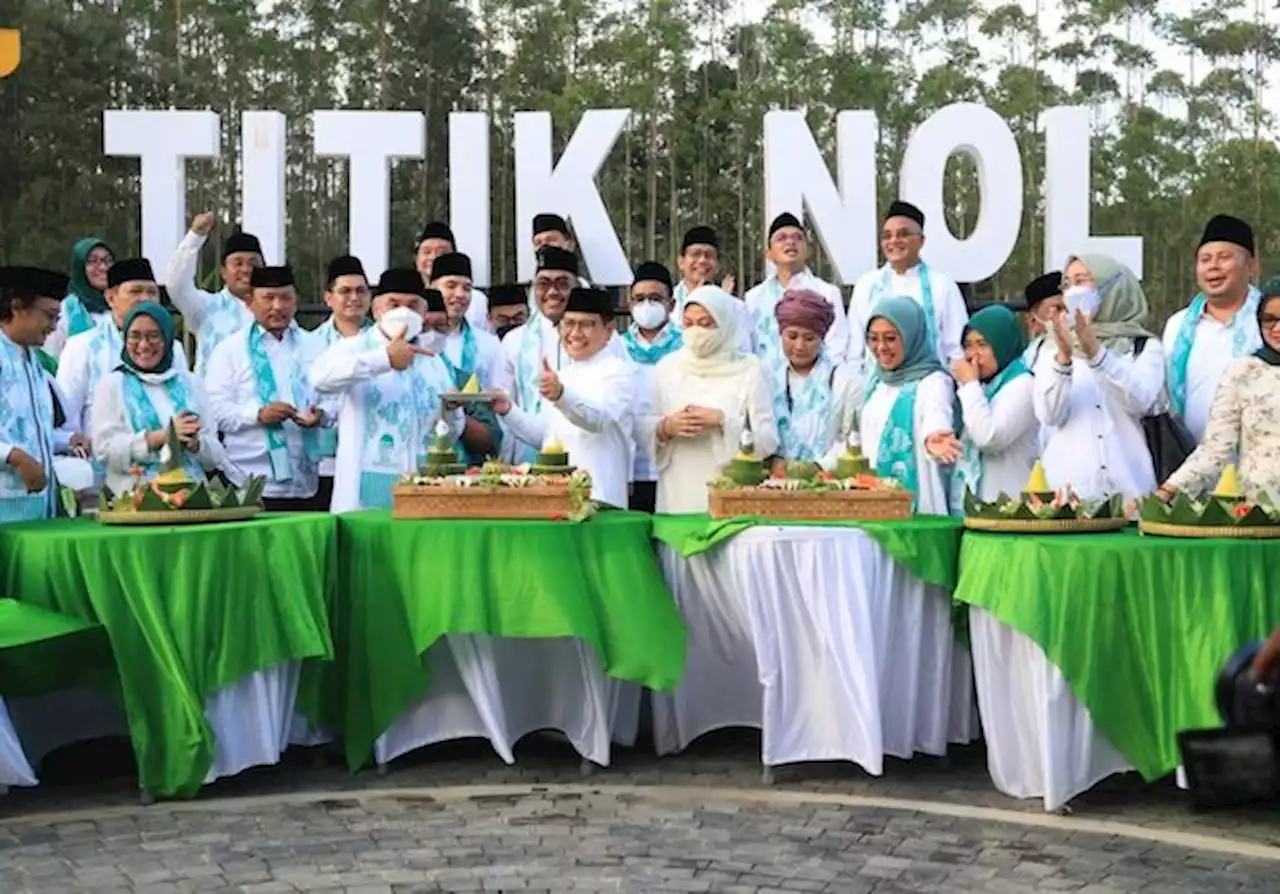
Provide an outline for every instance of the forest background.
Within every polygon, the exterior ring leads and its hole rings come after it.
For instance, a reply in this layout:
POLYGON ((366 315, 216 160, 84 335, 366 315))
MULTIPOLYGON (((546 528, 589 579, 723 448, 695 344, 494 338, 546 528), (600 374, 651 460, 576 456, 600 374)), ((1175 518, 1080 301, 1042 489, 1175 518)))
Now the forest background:
MULTIPOLYGON (((287 250, 307 300, 319 299, 326 260, 346 250, 348 201, 344 163, 311 154, 310 112, 334 108, 418 110, 426 114, 428 159, 396 164, 392 177, 391 262, 409 262, 414 234, 428 218, 447 217, 447 113, 476 109, 490 114, 494 282, 514 277, 512 119, 514 111, 541 110, 553 114, 557 154, 587 109, 628 107, 634 116, 597 180, 628 258, 673 261, 685 228, 709 222, 720 232, 723 269, 737 273, 741 288, 760 280, 763 266, 763 117, 772 108, 802 108, 830 162, 836 112, 872 108, 880 118, 878 193, 882 207, 895 195, 901 159, 910 131, 935 110, 958 101, 984 102, 1006 118, 1018 141, 1024 165, 1024 213, 1017 249, 1001 271, 977 289, 987 299, 1016 292, 1043 267, 1043 110, 1066 103, 1089 106, 1093 123, 1092 233, 1141 235, 1145 240, 1145 283, 1156 324, 1194 295, 1193 251, 1206 217, 1227 210, 1254 224, 1264 271, 1280 249, 1280 166, 1271 71, 1280 59, 1280 15, 1270 0, 1173 3, 1150 0, 987 0, 290 0, 5 0, 0 26, 22 29, 23 65, 0 85, 0 259, 63 267, 76 237, 97 234, 124 256, 140 250, 138 162, 102 155, 103 108, 211 108, 222 116, 223 156, 189 163, 188 209, 215 209, 222 237, 238 216, 240 112, 267 108, 287 114, 289 128, 287 250)), ((972 230, 980 197, 970 164, 953 158, 945 190, 949 224, 958 235, 972 230)))

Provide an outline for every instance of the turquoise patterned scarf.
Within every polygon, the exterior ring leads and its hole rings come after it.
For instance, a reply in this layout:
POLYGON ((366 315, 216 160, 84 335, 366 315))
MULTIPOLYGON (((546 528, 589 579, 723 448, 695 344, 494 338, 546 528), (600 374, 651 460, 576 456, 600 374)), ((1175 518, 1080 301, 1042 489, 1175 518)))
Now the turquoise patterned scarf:
POLYGON ((646 341, 641 337, 638 326, 633 322, 623 334, 623 341, 632 360, 637 363, 645 365, 653 365, 670 353, 682 347, 683 339, 681 331, 669 321, 660 331, 658 338, 651 342, 646 341))
MULTIPOLYGON (((1193 299, 1179 327, 1169 360, 1170 395, 1174 412, 1179 416, 1184 415, 1187 391, 1187 375, 1190 356, 1194 341, 1196 328, 1207 306, 1207 298, 1202 291, 1193 299)), ((1232 358, 1238 358, 1254 353, 1262 344, 1256 318, 1262 292, 1255 286, 1250 285, 1244 305, 1237 311, 1228 327, 1232 335, 1232 358)))
MULTIPOLYGON (((253 323, 248 338, 248 348, 259 400, 264 405, 280 400, 280 392, 272 366, 263 343, 265 330, 259 323, 253 323)), ((268 444, 268 457, 273 481, 282 483, 292 480, 292 469, 282 423, 264 427, 268 444)), ((301 347, 295 343, 292 348, 290 377, 295 407, 304 414, 315 403, 299 355, 301 347)), ((316 428, 300 429, 306 456, 313 463, 319 461, 320 451, 316 428)), ((295 340, 301 337, 301 330, 293 322, 284 337, 295 340)))

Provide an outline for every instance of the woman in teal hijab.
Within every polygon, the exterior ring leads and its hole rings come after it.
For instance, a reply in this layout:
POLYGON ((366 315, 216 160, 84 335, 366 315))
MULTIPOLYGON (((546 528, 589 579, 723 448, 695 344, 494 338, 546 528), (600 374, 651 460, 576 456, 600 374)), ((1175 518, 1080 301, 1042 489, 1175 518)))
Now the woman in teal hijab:
POLYGON ((875 361, 861 415, 859 429, 862 450, 881 477, 892 478, 915 495, 915 509, 920 513, 948 514, 946 471, 940 464, 954 462, 960 455, 955 446, 955 408, 953 383, 938 361, 922 306, 911 298, 895 297, 879 302, 869 322, 865 341, 875 361))
POLYGON ((175 363, 174 322, 167 309, 150 301, 136 304, 124 318, 121 362, 97 387, 92 418, 92 441, 96 457, 106 464, 107 485, 115 494, 132 487, 134 467, 141 467, 146 478, 156 475, 165 456, 170 421, 185 449, 184 467, 195 481, 205 480, 206 471, 215 469, 225 462, 225 455, 212 426, 203 426, 207 406, 201 386, 180 363, 175 363))
POLYGON ((996 304, 977 310, 963 332, 964 358, 953 366, 962 418, 961 434, 955 445, 960 453, 952 479, 951 508, 954 515, 962 513, 966 490, 983 500, 994 500, 1001 492, 1012 495, 1022 490, 1039 453, 1039 427, 1033 408, 1034 382, 1022 357, 1027 343, 1015 315, 1007 306, 996 304))
POLYGON ((87 237, 77 241, 73 248, 69 271, 70 284, 55 330, 45 342, 44 350, 55 358, 59 356, 67 340, 72 336, 91 329, 100 321, 109 317, 110 311, 104 293, 107 286, 107 271, 114 262, 114 253, 103 241, 95 237, 87 237))

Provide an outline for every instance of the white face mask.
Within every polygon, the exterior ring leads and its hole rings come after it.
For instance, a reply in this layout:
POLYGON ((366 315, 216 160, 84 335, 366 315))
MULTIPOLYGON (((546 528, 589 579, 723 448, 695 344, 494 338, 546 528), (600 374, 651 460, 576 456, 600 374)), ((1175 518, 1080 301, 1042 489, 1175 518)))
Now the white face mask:
POLYGON ((702 327, 690 327, 684 330, 683 340, 684 344, 696 358, 705 358, 715 353, 722 343, 722 332, 718 329, 714 329, 702 327))
POLYGON ((1101 302, 1101 296, 1093 286, 1082 285, 1071 287, 1065 291, 1063 296, 1068 314, 1074 317, 1075 312, 1079 310, 1092 319, 1099 309, 1101 302))
POLYGON ((661 303, 649 300, 637 302, 631 309, 631 317, 641 329, 653 330, 660 328, 666 321, 668 317, 667 308, 661 303))
POLYGON ((446 335, 438 330, 428 328, 424 330, 417 338, 417 343, 422 347, 435 353, 443 353, 446 342, 446 335))
POLYGON ((405 341, 413 341, 423 330, 424 322, 421 315, 412 309, 405 307, 394 307, 382 315, 379 321, 379 325, 385 335, 393 339, 403 330, 405 341))

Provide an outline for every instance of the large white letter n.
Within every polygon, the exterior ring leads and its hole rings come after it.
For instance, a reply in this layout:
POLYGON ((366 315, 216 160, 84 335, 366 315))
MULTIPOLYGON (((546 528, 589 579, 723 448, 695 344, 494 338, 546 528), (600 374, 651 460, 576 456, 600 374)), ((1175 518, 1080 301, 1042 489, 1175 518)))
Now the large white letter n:
POLYGON ((594 180, 631 114, 627 109, 587 110, 556 165, 552 159, 552 117, 547 112, 519 112, 515 116, 516 245, 519 280, 528 283, 536 270, 532 248, 532 219, 538 213, 557 213, 571 221, 590 278, 598 285, 628 285, 632 279, 631 270, 594 180))

